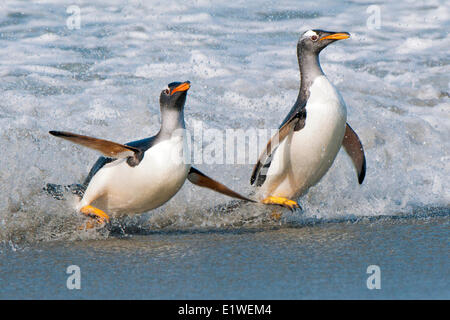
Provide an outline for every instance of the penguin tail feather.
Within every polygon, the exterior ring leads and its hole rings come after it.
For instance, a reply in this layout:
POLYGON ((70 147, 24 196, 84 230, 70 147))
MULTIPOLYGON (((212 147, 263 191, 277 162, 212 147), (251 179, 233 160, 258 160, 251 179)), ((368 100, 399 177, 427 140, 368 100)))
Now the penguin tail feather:
POLYGON ((58 200, 65 200, 65 195, 68 191, 69 192, 77 196, 81 199, 83 196, 86 189, 86 186, 85 186, 81 184, 77 184, 65 185, 66 186, 49 183, 47 183, 47 185, 42 189, 45 191, 55 199, 58 200))

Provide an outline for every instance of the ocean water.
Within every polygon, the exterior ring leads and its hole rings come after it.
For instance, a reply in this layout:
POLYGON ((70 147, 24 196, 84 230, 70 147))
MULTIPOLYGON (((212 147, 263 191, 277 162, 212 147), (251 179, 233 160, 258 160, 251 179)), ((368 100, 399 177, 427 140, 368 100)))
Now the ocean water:
MULTIPOLYGON (((347 1, 338 5, 332 1, 240 1, 229 3, 210 1, 20 1, 13 0, 0 3, 0 141, 4 149, 0 160, 0 298, 346 298, 450 298, 449 277, 450 154, 450 57, 450 7, 447 1, 347 1), (348 121, 364 143, 367 161, 367 175, 363 185, 359 186, 350 160, 342 150, 327 175, 300 200, 303 212, 285 213, 280 221, 270 220, 268 208, 244 205, 233 211, 222 210, 231 200, 188 183, 165 205, 150 212, 113 221, 113 230, 78 230, 78 226, 85 221, 75 210, 76 199, 68 196, 66 201, 56 201, 41 190, 47 182, 69 184, 82 181, 98 155, 94 152, 49 136, 48 130, 65 130, 125 142, 153 135, 159 128, 159 93, 169 82, 190 80, 192 85, 187 98, 185 114, 188 130, 196 127, 223 132, 227 129, 276 129, 293 104, 298 94, 299 78, 295 46, 301 32, 313 28, 350 32, 352 38, 332 44, 321 53, 321 68, 342 94, 348 109, 348 121), (66 266, 79 264, 83 277, 82 291, 65 289, 66 266), (366 267, 379 264, 382 274, 382 290, 368 290, 366 267), (80 29, 68 28, 75 17, 66 11, 72 4, 79 7, 80 29)), ((209 163, 205 157, 195 166, 245 195, 254 192, 249 183, 252 165, 247 156, 244 164, 209 163)), ((210 141, 207 136, 193 141, 205 149, 222 141, 210 141)))

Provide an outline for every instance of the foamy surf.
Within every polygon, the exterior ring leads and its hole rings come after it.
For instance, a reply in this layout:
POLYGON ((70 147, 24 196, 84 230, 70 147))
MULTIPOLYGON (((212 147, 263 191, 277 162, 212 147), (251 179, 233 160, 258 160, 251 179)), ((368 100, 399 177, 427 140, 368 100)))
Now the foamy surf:
MULTIPOLYGON (((448 76, 450 71, 447 54, 450 37, 448 33, 448 9, 445 1, 433 1, 425 8, 418 2, 384 4, 380 30, 369 30, 366 24, 365 5, 341 6, 330 14, 328 4, 304 3, 301 10, 293 10, 298 3, 287 1, 276 8, 262 8, 257 1, 233 4, 214 4, 204 1, 191 4, 155 6, 151 3, 127 4, 117 1, 93 5, 87 3, 81 4, 82 22, 80 30, 68 30, 66 7, 62 2, 28 3, 10 1, 2 5, 0 20, 0 36, 2 40, 0 74, 0 142, 4 150, 0 162, 0 242, 18 244, 57 240, 100 239, 110 233, 80 231, 76 228, 85 220, 74 209, 74 200, 56 201, 41 191, 46 183, 68 184, 81 182, 96 159, 96 153, 54 139, 46 133, 52 129, 73 131, 121 142, 129 141, 155 134, 159 124, 158 94, 169 81, 189 79, 192 83, 186 107, 187 129, 192 128, 200 121, 205 129, 249 128, 276 129, 293 104, 298 92, 298 70, 295 45, 301 32, 312 27, 351 32, 352 38, 325 50, 320 58, 325 73, 341 92, 348 106, 349 122, 358 133, 365 147, 367 159, 367 175, 363 186, 358 185, 350 160, 342 151, 323 180, 299 200, 303 208, 303 213, 287 213, 280 222, 269 220, 270 209, 238 210, 224 214, 208 210, 229 200, 187 183, 175 198, 158 210, 117 222, 125 230, 199 230, 287 226, 305 221, 342 221, 383 216, 416 215, 419 210, 434 214, 430 207, 448 215, 450 209, 449 154, 450 110, 448 76)), ((198 168, 244 194, 252 194, 249 182, 252 163, 228 165, 199 163, 198 168)), ((213 142, 205 138, 201 143, 206 147, 213 142)))

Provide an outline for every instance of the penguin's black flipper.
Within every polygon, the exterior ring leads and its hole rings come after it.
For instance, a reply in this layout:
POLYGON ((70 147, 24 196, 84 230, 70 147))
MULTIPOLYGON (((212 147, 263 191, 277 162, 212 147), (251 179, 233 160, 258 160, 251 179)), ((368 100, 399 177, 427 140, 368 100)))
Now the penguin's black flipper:
POLYGON ((56 131, 49 131, 50 134, 70 141, 101 152, 105 156, 111 158, 126 158, 129 165, 133 167, 139 164, 143 157, 143 151, 137 148, 130 146, 120 144, 106 140, 81 135, 68 132, 56 131))
POLYGON ((257 202, 250 199, 230 189, 221 183, 212 179, 193 167, 192 166, 189 172, 187 178, 190 182, 201 187, 205 187, 225 195, 242 200, 252 202, 257 202))
POLYGON ((347 153, 350 157, 357 171, 359 185, 360 183, 361 185, 365 177, 366 171, 366 161, 363 147, 361 142, 359 138, 353 129, 352 129, 347 122, 346 129, 344 137, 342 144, 347 153))
POLYGON ((303 108, 291 116, 278 131, 269 141, 265 149, 261 154, 253 170, 250 182, 252 186, 258 177, 258 186, 262 185, 265 179, 265 175, 259 173, 263 167, 268 169, 270 166, 271 156, 281 142, 287 137, 289 133, 293 131, 297 131, 303 128, 305 124, 306 116, 306 109, 303 108))

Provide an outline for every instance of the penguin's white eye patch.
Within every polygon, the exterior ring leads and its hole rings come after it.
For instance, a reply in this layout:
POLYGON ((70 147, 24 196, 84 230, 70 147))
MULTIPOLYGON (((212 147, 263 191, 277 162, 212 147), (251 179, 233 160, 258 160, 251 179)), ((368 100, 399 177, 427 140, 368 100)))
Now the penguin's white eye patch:
POLYGON ((312 30, 307 30, 309 31, 305 32, 303 36, 305 37, 309 37, 310 38, 314 36, 318 37, 318 36, 316 32, 312 30))
POLYGON ((163 90, 163 91, 165 94, 169 94, 170 92, 169 88, 168 87, 163 90))

